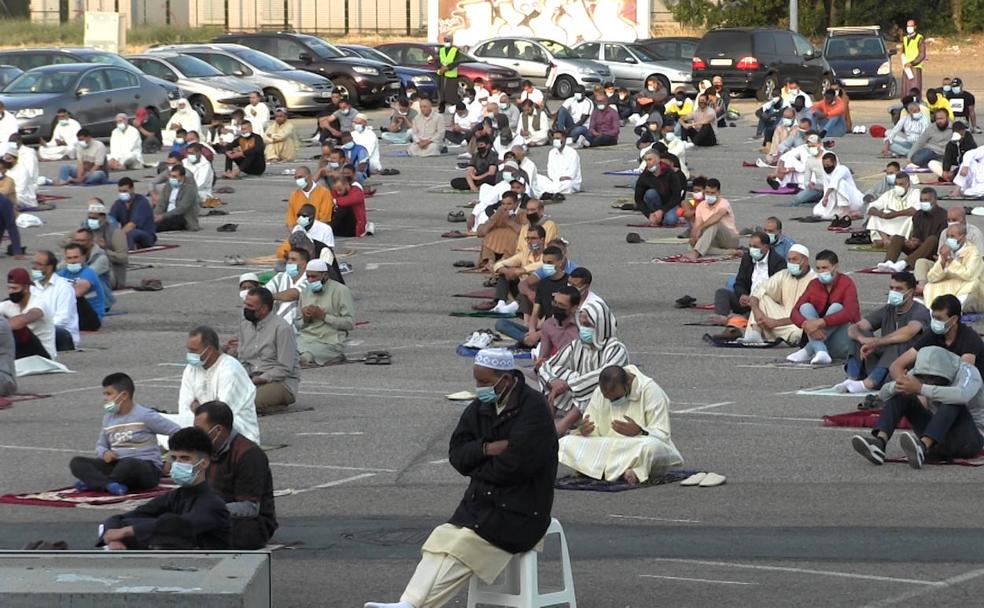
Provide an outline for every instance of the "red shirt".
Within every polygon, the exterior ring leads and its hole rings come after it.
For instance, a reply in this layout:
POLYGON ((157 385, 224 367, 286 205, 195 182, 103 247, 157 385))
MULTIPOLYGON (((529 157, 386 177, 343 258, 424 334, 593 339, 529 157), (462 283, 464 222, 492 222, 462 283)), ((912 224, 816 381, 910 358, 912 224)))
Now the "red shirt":
POLYGON ((365 198, 363 190, 356 186, 351 186, 348 193, 340 196, 337 192, 333 192, 335 204, 340 207, 350 207, 355 216, 356 222, 355 231, 356 235, 360 237, 364 235, 366 226, 366 221, 365 198))
POLYGON ((846 275, 838 273, 828 291, 828 286, 820 282, 819 277, 812 280, 790 314, 790 318, 797 327, 801 327, 807 319, 799 312, 800 307, 806 303, 812 304, 829 327, 835 327, 860 321, 861 315, 856 287, 853 281, 846 275), (825 314, 830 305, 836 303, 843 305, 843 310, 829 315, 825 314))

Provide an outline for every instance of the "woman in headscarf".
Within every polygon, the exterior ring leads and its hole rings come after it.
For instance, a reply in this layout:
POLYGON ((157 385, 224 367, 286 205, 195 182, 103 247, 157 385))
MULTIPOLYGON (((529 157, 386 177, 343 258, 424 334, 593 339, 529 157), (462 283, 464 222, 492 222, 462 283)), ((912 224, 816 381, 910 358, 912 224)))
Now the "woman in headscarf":
POLYGON ((177 108, 168 121, 162 133, 163 141, 164 146, 168 147, 174 144, 175 134, 178 129, 183 129, 187 132, 194 131, 201 133, 201 119, 198 113, 191 109, 190 105, 187 99, 182 98, 177 101, 177 108))
POLYGON ((616 338, 616 320, 606 303, 589 301, 581 306, 577 319, 579 338, 561 350, 543 364, 538 371, 541 389, 548 392, 547 401, 555 413, 558 435, 562 436, 579 421, 598 385, 599 375, 604 368, 611 365, 624 366, 629 363, 627 347, 616 338))

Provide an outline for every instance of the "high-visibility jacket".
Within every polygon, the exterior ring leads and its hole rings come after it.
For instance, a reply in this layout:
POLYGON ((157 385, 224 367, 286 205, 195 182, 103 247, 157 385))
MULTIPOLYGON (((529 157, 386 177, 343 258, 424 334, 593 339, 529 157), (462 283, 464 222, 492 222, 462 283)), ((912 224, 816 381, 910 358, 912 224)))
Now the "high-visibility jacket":
MULTIPOLYGON (((459 50, 453 46, 450 48, 441 47, 439 50, 439 60, 442 66, 448 67, 453 65, 459 50)), ((457 78, 458 74, 458 71, 456 67, 450 67, 443 75, 447 78, 457 78)))
POLYGON ((919 55, 919 50, 924 38, 922 34, 918 33, 913 37, 907 36, 902 37, 903 53, 907 63, 910 67, 917 68, 922 68, 922 61, 917 64, 913 62, 919 55))

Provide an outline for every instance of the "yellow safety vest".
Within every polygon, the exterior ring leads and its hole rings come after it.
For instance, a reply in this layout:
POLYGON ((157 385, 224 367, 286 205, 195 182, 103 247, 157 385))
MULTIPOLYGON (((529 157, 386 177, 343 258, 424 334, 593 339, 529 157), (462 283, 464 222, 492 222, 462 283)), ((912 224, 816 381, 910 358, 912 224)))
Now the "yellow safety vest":
POLYGON ((915 37, 904 36, 902 39, 903 49, 903 53, 909 66, 915 68, 921 68, 922 62, 915 64, 912 62, 919 56, 919 48, 924 38, 921 33, 917 33, 915 37))
MULTIPOLYGON (((439 50, 439 59, 442 66, 451 66, 455 60, 457 55, 458 49, 453 46, 449 49, 447 49, 442 46, 439 50)), ((446 70, 443 76, 447 78, 457 78, 458 74, 457 67, 446 70)))

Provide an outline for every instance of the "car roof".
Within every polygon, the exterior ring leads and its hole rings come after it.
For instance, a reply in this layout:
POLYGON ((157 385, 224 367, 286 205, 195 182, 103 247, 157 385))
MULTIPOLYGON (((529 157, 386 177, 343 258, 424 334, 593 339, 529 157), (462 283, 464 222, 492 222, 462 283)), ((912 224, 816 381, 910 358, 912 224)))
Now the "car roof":
POLYGON ((713 29, 707 32, 707 34, 727 32, 742 32, 746 33, 763 32, 785 32, 794 33, 787 29, 774 27, 722 27, 713 29))
POLYGON ((124 55, 124 59, 136 58, 165 60, 180 57, 182 53, 167 51, 169 52, 149 53, 140 53, 124 55))
POLYGON ((856 26, 834 27, 827 28, 827 32, 828 36, 854 36, 881 37, 881 27, 877 25, 871 26, 856 26))
POLYGON ((360 49, 377 50, 367 45, 351 44, 337 44, 333 45, 339 48, 360 49))
POLYGON ((249 46, 231 43, 186 43, 180 44, 156 45, 148 49, 156 54, 170 51, 178 54, 189 51, 223 51, 228 52, 232 50, 241 50, 250 49, 249 46))
POLYGON ((701 39, 698 37, 686 36, 669 36, 665 37, 654 37, 643 39, 636 40, 636 43, 643 44, 650 42, 667 41, 698 41, 701 39))
POLYGON ((81 62, 77 63, 69 63, 40 66, 27 71, 33 72, 46 71, 66 71, 82 72, 94 68, 112 68, 123 69, 121 67, 102 63, 86 63, 81 62))

